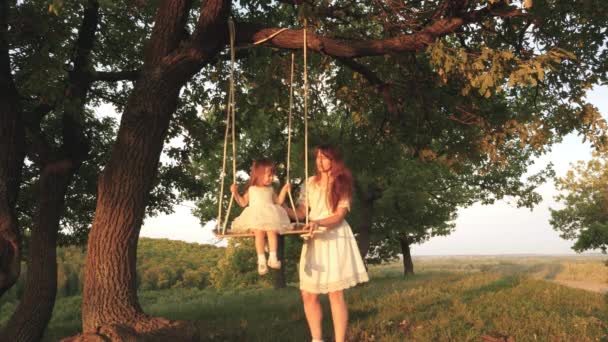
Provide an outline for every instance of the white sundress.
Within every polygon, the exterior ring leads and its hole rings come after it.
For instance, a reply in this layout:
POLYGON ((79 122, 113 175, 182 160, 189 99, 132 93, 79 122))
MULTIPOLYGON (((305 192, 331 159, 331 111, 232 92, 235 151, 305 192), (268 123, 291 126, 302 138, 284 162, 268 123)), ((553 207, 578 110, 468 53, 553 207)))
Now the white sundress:
POLYGON ((250 186, 248 190, 249 201, 248 205, 239 216, 234 219, 231 226, 232 232, 247 232, 251 230, 282 231, 290 228, 290 220, 285 210, 280 206, 273 202, 274 190, 269 186, 250 186))
MULTIPOLYGON (((300 259, 299 271, 300 283, 300 289, 312 293, 327 293, 345 289, 369 280, 359 249, 349 224, 344 220, 338 226, 332 227, 321 233, 315 234, 314 238, 307 240, 303 247, 300 259)), ((326 188, 317 184, 312 176, 308 181, 310 210, 309 220, 317 220, 334 215, 328 201, 326 188)), ((338 207, 350 208, 349 200, 343 200, 338 203, 338 207)), ((305 188, 301 194, 298 203, 305 204, 305 188)))

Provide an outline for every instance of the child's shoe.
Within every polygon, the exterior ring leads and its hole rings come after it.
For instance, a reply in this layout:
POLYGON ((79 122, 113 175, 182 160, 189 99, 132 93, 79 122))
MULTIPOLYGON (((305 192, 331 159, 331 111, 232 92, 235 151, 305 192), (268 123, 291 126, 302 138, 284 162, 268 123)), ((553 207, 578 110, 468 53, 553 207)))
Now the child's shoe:
POLYGON ((257 268, 259 275, 264 275, 268 273, 268 269, 266 265, 266 263, 258 263, 258 267, 257 268))
POLYGON ((271 268, 276 269, 280 269, 281 267, 281 262, 278 260, 270 258, 268 261, 268 266, 271 268))

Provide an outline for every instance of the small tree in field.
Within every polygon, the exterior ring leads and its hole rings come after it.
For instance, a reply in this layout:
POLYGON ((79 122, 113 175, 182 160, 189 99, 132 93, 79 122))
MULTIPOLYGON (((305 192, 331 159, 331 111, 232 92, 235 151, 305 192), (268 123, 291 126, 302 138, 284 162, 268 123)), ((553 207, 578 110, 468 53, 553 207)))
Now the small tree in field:
POLYGON ((573 249, 579 253, 587 250, 600 249, 606 254, 608 246, 608 163, 605 156, 596 153, 593 159, 587 162, 580 161, 568 172, 566 176, 557 180, 557 189, 563 192, 556 196, 556 200, 566 205, 563 209, 551 209, 551 225, 559 232, 562 238, 576 240, 573 249))

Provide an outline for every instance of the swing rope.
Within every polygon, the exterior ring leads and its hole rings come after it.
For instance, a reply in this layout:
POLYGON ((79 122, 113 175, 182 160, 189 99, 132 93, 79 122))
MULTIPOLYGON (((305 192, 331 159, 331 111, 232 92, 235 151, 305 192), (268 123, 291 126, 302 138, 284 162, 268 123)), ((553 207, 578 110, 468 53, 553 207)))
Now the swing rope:
POLYGON ((231 193, 229 205, 222 225, 222 209, 224 189, 224 181, 226 174, 226 166, 228 139, 229 131, 231 131, 232 141, 232 148, 233 156, 232 160, 233 172, 233 184, 236 184, 236 149, 235 126, 235 111, 234 88, 234 73, 235 53, 234 48, 235 32, 234 21, 230 17, 227 24, 229 25, 231 58, 230 73, 229 91, 226 118, 226 127, 224 139, 222 170, 220 177, 220 195, 218 198, 218 217, 217 222, 218 234, 221 226, 221 233, 225 234, 226 229, 235 195, 231 193))
MULTIPOLYGON (((233 180, 232 184, 236 184, 236 144, 235 121, 235 106, 234 75, 235 53, 234 45, 235 39, 235 31, 234 22, 231 18, 229 21, 230 36, 231 54, 231 70, 230 93, 231 103, 230 107, 231 117, 232 143, 232 150, 233 154, 232 158, 233 174, 233 180)), ((234 194, 231 193, 229 204, 227 211, 226 217, 222 229, 222 233, 225 234, 226 229, 229 219, 229 217, 234 200, 234 194)))
MULTIPOLYGON (((294 53, 291 53, 291 58, 290 81, 289 104, 288 129, 287 157, 286 174, 286 181, 289 185, 290 181, 290 166, 291 144, 292 117, 293 97, 293 89, 294 67, 294 53)), ((292 195, 289 190, 288 195, 293 212, 296 213, 296 209, 292 195)), ((296 214, 295 216, 297 226, 300 222, 296 214)))
POLYGON ((267 37, 261 39, 253 43, 252 45, 258 45, 263 43, 273 38, 284 31, 288 30, 288 28, 283 28, 273 33, 267 37))
POLYGON ((303 42, 303 51, 304 67, 303 65, 304 73, 304 119, 305 149, 304 153, 305 157, 305 203, 306 207, 305 211, 306 213, 305 224, 308 225, 309 223, 309 204, 308 163, 308 111, 307 107, 308 91, 307 63, 307 21, 304 17, 303 42))

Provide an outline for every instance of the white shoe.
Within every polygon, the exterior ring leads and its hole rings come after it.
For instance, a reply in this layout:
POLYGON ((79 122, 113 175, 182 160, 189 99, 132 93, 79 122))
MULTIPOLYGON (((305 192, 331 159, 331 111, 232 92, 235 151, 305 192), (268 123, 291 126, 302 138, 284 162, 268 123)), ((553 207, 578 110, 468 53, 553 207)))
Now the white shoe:
POLYGON ((258 267, 257 268, 259 275, 264 275, 268 273, 268 269, 265 263, 258 263, 258 267))
POLYGON ((271 268, 276 269, 280 269, 281 267, 281 262, 278 260, 269 259, 268 262, 268 266, 271 268))

